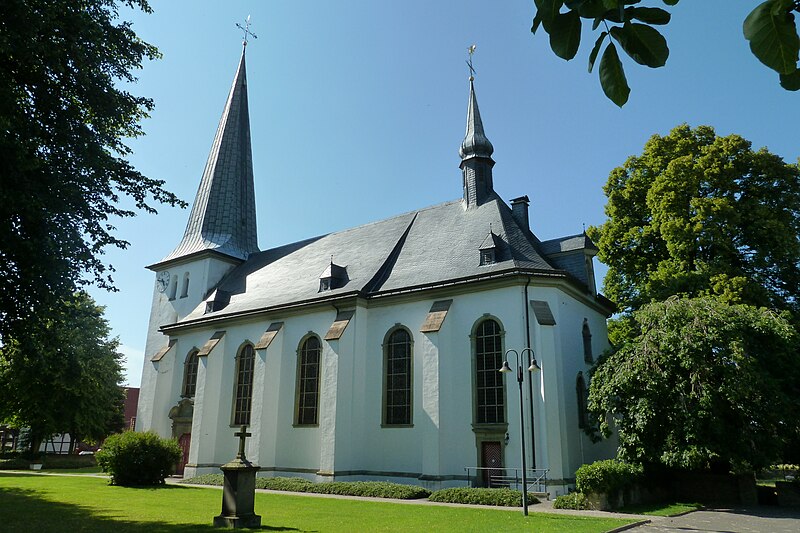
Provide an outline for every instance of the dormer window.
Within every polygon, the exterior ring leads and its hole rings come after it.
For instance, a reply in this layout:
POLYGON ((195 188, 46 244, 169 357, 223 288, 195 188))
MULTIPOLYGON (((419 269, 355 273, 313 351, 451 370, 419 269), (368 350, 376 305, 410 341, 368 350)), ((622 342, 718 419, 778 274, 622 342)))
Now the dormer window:
POLYGON ((343 287, 349 280, 347 273, 347 267, 334 264, 332 260, 330 264, 320 276, 319 287, 319 292, 329 291, 343 287))
POLYGON ((479 249, 480 255, 480 265, 482 266, 495 264, 498 260, 499 251, 502 240, 492 231, 490 225, 490 233, 487 235, 479 249))
POLYGON ((206 301, 206 305, 205 314, 222 310, 230 303, 231 296, 231 292, 216 289, 206 301))

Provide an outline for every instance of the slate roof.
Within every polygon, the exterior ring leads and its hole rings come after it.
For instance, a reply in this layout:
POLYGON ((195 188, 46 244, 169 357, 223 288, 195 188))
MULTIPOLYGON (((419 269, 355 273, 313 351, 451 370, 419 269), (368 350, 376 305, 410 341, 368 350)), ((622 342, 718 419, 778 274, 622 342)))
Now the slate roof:
POLYGON ((256 215, 248 106, 245 55, 244 50, 214 139, 183 238, 177 247, 159 263, 176 259, 202 251, 211 250, 239 259, 246 259, 252 253, 258 251, 256 224, 256 215))
POLYGON ((230 294, 230 300, 224 308, 208 313, 204 303, 186 317, 183 322, 311 302, 333 296, 356 293, 368 298, 382 293, 433 286, 467 278, 509 271, 564 273, 550 264, 537 249, 537 241, 529 231, 520 227, 506 204, 496 195, 492 200, 474 208, 465 209, 463 200, 452 201, 339 232, 329 234, 253 254, 247 261, 236 267, 221 281, 215 291, 230 294), (348 279, 345 285, 329 291, 319 291, 319 274, 330 266, 332 254, 336 263, 347 268, 348 279), (494 264, 481 266, 479 250, 491 226, 499 245, 494 264))
MULTIPOLYGON (((475 168, 464 169, 467 160, 482 160, 485 167, 481 201, 467 204, 467 200, 457 200, 403 214, 380 221, 259 252, 255 240, 255 207, 244 200, 252 201, 252 172, 243 54, 183 241, 164 261, 205 250, 214 250, 245 260, 227 274, 200 305, 176 325, 307 304, 332 298, 356 295, 369 298, 385 294, 440 286, 488 277, 524 273, 552 274, 576 280, 546 256, 580 246, 576 236, 542 243, 513 216, 511 208, 496 195, 491 186, 492 146, 484 132, 471 77, 466 132, 460 149, 462 171, 475 173, 475 168), (239 234, 217 220, 226 217, 232 219, 252 217, 252 227, 239 234), (480 249, 491 242, 496 262, 480 265, 480 249), (335 277, 337 282, 327 289, 320 282, 320 277, 335 277)), ((465 187, 477 187, 477 181, 465 179, 465 187)))
POLYGON ((595 252, 591 255, 598 253, 598 248, 593 242, 585 233, 574 235, 540 242, 540 249, 544 254, 548 255, 586 249, 595 252))

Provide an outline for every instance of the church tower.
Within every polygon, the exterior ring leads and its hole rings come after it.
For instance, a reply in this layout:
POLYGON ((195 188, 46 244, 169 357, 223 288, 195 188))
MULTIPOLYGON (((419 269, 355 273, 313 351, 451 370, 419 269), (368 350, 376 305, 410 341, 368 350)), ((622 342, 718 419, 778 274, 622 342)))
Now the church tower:
POLYGON ((486 136, 480 114, 474 88, 474 77, 470 75, 470 89, 467 116, 466 132, 459 151, 463 180, 463 200, 467 208, 479 206, 495 196, 493 190, 492 169, 495 163, 491 156, 494 150, 492 145, 486 136))
MULTIPOLYGON (((173 343, 159 331, 161 327, 179 321, 190 313, 207 298, 209 293, 231 269, 247 260, 251 254, 258 252, 255 201, 248 103, 245 51, 246 42, 203 173, 183 237, 173 251, 160 261, 146 268, 157 273, 147 337, 142 383, 143 391, 165 390, 154 383, 165 373, 174 374, 186 354, 165 354, 172 349, 173 343), (162 361, 176 366, 171 373, 160 367, 162 361)), ((139 414, 147 413, 146 418, 137 420, 137 428, 154 429, 164 434, 168 432, 168 420, 157 410, 148 405, 157 399, 144 393, 140 399, 139 414)))

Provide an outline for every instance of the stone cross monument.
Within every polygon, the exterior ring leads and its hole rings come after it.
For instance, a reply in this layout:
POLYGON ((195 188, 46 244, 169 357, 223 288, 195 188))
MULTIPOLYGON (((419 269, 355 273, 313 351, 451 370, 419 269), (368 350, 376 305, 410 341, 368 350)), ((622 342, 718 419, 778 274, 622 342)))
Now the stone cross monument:
POLYGON ((260 467, 249 462, 245 455, 245 440, 253 434, 246 431, 247 426, 242 426, 240 431, 234 434, 239 438, 239 448, 236 458, 230 462, 220 467, 224 475, 224 482, 221 515, 214 517, 213 527, 238 528, 260 528, 262 518, 254 513, 255 481, 255 476, 260 467))

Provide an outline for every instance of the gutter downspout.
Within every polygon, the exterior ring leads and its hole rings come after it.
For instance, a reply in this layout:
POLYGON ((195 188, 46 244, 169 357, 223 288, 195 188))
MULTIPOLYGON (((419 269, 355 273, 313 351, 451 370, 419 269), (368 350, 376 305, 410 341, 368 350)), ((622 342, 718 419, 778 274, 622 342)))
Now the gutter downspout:
MULTIPOLYGON (((529 399, 531 418, 530 431, 531 429, 531 452, 532 454, 531 465, 532 470, 536 468, 536 447, 534 421, 534 400, 532 379, 528 379, 529 399)), ((526 348, 531 348, 530 324, 529 317, 529 302, 528 289, 532 278, 529 274, 524 290, 524 297, 526 340, 526 348)), ((532 350, 527 351, 528 361, 528 367, 532 362, 532 350)))

